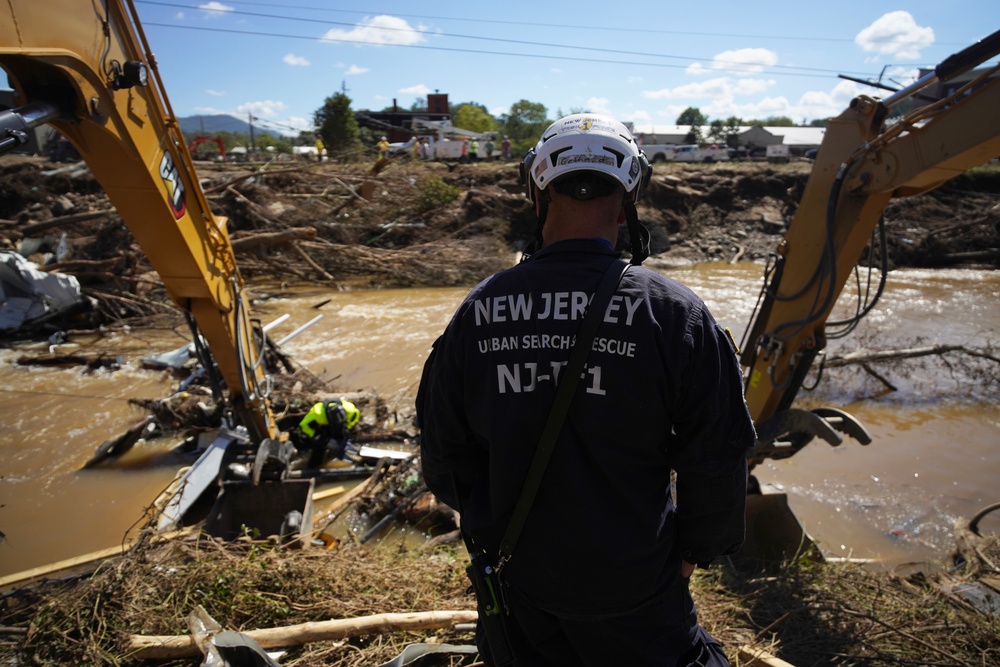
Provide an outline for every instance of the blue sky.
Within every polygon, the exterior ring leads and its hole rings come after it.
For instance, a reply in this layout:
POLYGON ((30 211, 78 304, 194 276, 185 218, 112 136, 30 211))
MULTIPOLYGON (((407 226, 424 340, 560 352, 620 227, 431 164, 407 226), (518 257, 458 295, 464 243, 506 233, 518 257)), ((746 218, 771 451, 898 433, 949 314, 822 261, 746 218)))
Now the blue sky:
POLYGON ((134 0, 177 116, 228 113, 244 118, 250 113, 275 129, 307 129, 325 98, 345 88, 354 109, 381 109, 396 100, 404 108, 434 91, 448 94, 451 103, 477 101, 499 116, 521 98, 544 104, 553 120, 559 111, 582 110, 607 113, 638 125, 673 124, 681 110, 693 105, 712 119, 788 116, 799 122, 836 115, 859 92, 880 95, 875 89, 838 78, 838 73, 897 86, 912 81, 918 67, 935 65, 949 55, 1000 28, 1000 0, 894 2, 856 0, 755 3, 720 0, 703 5, 662 1, 545 3, 514 0, 502 3, 421 1, 223 0, 201 2, 134 0))

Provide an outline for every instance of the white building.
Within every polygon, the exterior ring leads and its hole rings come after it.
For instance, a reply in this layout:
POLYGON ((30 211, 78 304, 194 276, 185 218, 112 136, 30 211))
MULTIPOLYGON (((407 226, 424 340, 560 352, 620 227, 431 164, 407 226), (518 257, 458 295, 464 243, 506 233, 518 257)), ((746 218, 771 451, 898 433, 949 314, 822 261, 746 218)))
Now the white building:
MULTIPOLYGON (((767 127, 756 125, 738 127, 738 147, 765 148, 769 145, 782 144, 789 146, 793 153, 799 153, 812 148, 820 148, 826 128, 818 127, 767 127)), ((641 145, 677 144, 686 144, 691 130, 690 125, 633 125, 632 131, 641 145)), ((707 141, 711 129, 709 126, 701 126, 701 137, 707 141)))

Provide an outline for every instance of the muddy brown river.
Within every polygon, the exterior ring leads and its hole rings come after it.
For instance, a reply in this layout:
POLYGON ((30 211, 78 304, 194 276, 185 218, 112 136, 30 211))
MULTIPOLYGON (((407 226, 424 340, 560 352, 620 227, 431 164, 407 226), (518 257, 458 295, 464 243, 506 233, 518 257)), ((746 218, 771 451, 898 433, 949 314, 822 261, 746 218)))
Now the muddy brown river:
MULTIPOLYGON (((898 368, 877 367, 897 388, 891 392, 859 369, 832 370, 807 400, 848 410, 868 427, 874 442, 865 448, 850 439, 837 449, 815 441, 791 459, 767 462, 754 470, 760 481, 785 492, 799 520, 827 555, 879 559, 888 564, 943 558, 952 548, 952 523, 1000 499, 1000 416, 996 408, 999 368, 986 366, 992 386, 956 355, 948 365, 927 359, 898 368)), ((81 470, 103 441, 116 436, 145 415, 127 403, 127 398, 162 398, 177 388, 171 375, 140 369, 136 361, 143 356, 172 350, 186 342, 177 332, 145 330, 77 338, 58 348, 60 352, 99 351, 122 355, 126 363, 120 371, 41 368, 14 364, 25 348, 0 350, 0 532, 0 577, 119 544, 148 506, 191 456, 176 452, 177 439, 142 441, 120 459, 95 469, 81 470)), ((313 289, 260 303, 255 310, 266 324, 287 313, 290 317, 270 333, 276 341, 321 313, 324 318, 282 348, 296 360, 343 391, 375 391, 393 408, 409 413, 425 354, 467 289, 419 289, 335 292, 313 289), (321 309, 311 307, 329 298, 321 309)), ((831 342, 831 355, 861 348, 885 350, 943 343, 982 348, 996 341, 1000 320, 1000 272, 967 270, 893 271, 881 303, 852 337, 831 342)), ((746 326, 760 285, 761 266, 712 264, 667 271, 702 295, 720 322, 740 336, 746 326)), ((994 512, 981 527, 1000 532, 1000 519, 994 512)))

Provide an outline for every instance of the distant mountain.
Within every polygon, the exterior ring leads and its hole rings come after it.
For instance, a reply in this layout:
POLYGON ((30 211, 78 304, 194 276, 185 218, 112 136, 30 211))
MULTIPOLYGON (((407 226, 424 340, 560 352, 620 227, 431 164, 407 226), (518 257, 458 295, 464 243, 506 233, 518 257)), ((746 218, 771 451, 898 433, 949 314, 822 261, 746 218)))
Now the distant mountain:
MULTIPOLYGON (((189 137, 204 135, 213 135, 223 132, 232 132, 247 135, 251 134, 249 121, 227 114, 191 116, 178 119, 181 130, 189 137)), ((266 134, 276 137, 282 136, 277 131, 263 128, 255 124, 253 128, 255 135, 266 134)))

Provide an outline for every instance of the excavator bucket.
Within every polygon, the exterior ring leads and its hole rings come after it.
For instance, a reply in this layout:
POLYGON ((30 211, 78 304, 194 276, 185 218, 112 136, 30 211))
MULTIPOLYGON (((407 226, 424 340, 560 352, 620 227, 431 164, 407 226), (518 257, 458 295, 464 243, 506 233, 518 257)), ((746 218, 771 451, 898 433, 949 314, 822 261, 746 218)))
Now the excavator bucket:
POLYGON ((804 557, 816 562, 823 562, 823 556, 813 540, 805 531, 788 505, 787 495, 783 493, 748 494, 746 514, 747 528, 745 541, 737 556, 737 558, 772 562, 796 560, 804 557))
POLYGON ((297 540, 304 546, 310 545, 313 526, 313 500, 314 481, 310 479, 261 481, 258 485, 250 481, 225 481, 205 522, 205 531, 211 535, 227 540, 233 540, 245 534, 260 538, 277 536, 282 543, 297 540))

